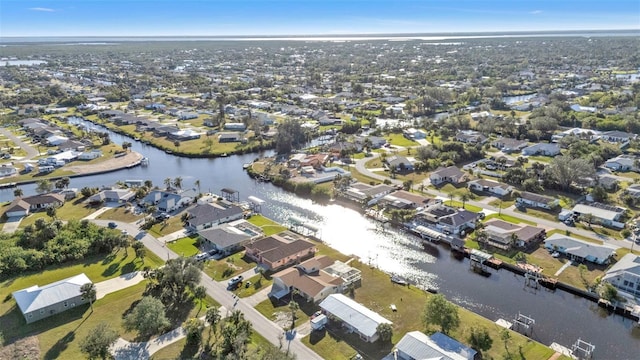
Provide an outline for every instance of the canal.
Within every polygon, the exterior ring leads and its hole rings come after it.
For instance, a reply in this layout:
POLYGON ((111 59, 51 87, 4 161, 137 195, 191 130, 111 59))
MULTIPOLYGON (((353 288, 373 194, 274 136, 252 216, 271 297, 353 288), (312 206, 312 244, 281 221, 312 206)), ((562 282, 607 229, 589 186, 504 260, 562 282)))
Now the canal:
MULTIPOLYGON (((402 275, 424 288, 435 288, 453 302, 495 321, 500 317, 511 321, 519 312, 536 320, 532 338, 548 345, 553 341, 569 347, 579 338, 596 345, 594 359, 637 359, 640 352, 640 329, 636 328, 633 321, 609 314, 594 303, 562 291, 536 290, 524 287, 524 278, 505 270, 491 270, 491 276, 483 277, 469 270, 468 259, 458 260, 444 247, 435 247, 426 252, 415 237, 390 229, 385 229, 356 211, 336 204, 321 205, 286 192, 268 183, 253 181, 241 168, 244 163, 253 161, 257 157, 272 153, 243 155, 212 159, 193 159, 174 156, 119 134, 109 132, 113 141, 120 144, 124 141, 132 142, 132 150, 139 152, 151 160, 148 167, 138 167, 105 174, 71 179, 71 187, 100 186, 130 179, 152 180, 155 185, 163 186, 164 178, 182 176, 184 187, 191 187, 196 179, 200 181, 202 191, 219 192, 222 187, 236 188, 243 200, 252 194, 266 201, 262 208, 264 215, 284 223, 293 215, 305 219, 321 228, 321 240, 345 254, 357 256, 364 262, 388 272, 402 275)), ((0 190, 0 201, 13 200, 13 189, 0 190)), ((25 195, 35 193, 35 185, 23 185, 25 195)), ((397 302, 391 293, 389 302, 397 302)))

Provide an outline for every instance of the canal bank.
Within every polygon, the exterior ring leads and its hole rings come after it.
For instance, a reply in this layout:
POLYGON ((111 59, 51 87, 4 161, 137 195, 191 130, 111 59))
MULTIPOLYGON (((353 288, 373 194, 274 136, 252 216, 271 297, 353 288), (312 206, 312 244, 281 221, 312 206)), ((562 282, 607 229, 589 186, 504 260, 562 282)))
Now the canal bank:
MULTIPOLYGON (((483 277, 471 271, 468 259, 455 257, 442 249, 427 252, 416 239, 394 229, 381 228, 378 223, 365 217, 358 211, 333 202, 324 205, 298 197, 268 183, 252 180, 243 169, 243 164, 252 162, 256 157, 272 156, 273 152, 241 155, 214 159, 191 159, 173 156, 133 139, 110 132, 112 141, 120 145, 123 141, 132 142, 132 150, 145 155, 150 161, 149 167, 137 167, 100 175, 72 179, 70 186, 80 188, 86 186, 95 187, 129 179, 151 180, 155 185, 162 186, 164 179, 181 176, 185 187, 191 187, 199 179, 202 191, 218 193, 223 187, 231 187, 238 191, 242 200, 251 195, 265 200, 262 209, 263 214, 281 223, 287 223, 293 215, 321 228, 323 242, 344 254, 358 256, 363 263, 372 265, 388 273, 399 274, 424 288, 432 288, 445 295, 449 300, 491 320, 512 319, 520 312, 537 320, 531 338, 548 345, 554 342, 570 347, 579 337, 596 345, 594 359, 635 359, 640 351, 640 332, 633 321, 613 315, 593 302, 563 291, 555 291, 525 287, 523 277, 505 270, 491 270, 491 276, 483 277)), ((12 189, 0 190, 0 200, 9 201, 13 199, 12 189)), ((35 194, 35 184, 22 186, 25 195, 35 194)))

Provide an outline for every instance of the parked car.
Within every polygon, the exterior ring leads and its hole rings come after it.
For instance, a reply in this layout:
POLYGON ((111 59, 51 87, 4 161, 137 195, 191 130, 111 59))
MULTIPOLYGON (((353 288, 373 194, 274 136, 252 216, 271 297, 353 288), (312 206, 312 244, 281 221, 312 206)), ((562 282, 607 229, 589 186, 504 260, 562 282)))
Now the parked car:
POLYGON ((108 228, 113 229, 117 228, 118 224, 117 226, 117 223, 113 222, 109 222, 108 224, 108 228))
POLYGON ((195 256, 195 259, 199 261, 203 261, 206 260, 209 255, 206 253, 200 253, 195 256))
POLYGON ((228 284, 229 288, 233 288, 234 287, 243 281, 243 276, 241 275, 239 275, 229 280, 228 284))

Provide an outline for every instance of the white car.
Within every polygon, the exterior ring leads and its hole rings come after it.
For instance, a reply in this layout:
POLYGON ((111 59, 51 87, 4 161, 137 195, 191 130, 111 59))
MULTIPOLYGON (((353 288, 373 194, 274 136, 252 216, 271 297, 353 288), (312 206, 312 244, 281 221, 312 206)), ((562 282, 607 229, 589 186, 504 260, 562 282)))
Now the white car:
POLYGON ((243 281, 243 276, 241 275, 239 275, 229 280, 228 285, 230 288, 235 286, 239 283, 243 281))

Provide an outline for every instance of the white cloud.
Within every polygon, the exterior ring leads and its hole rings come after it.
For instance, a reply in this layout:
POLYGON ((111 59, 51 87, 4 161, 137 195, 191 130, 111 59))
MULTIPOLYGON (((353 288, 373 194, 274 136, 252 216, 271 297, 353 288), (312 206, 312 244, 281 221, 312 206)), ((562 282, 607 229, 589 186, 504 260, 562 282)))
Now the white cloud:
POLYGON ((30 8, 28 9, 32 11, 47 12, 55 12, 55 10, 50 8, 38 7, 32 7, 34 8, 30 8))
POLYGON ((535 15, 541 14, 544 11, 540 10, 533 10, 535 11, 531 11, 530 14, 535 15))

